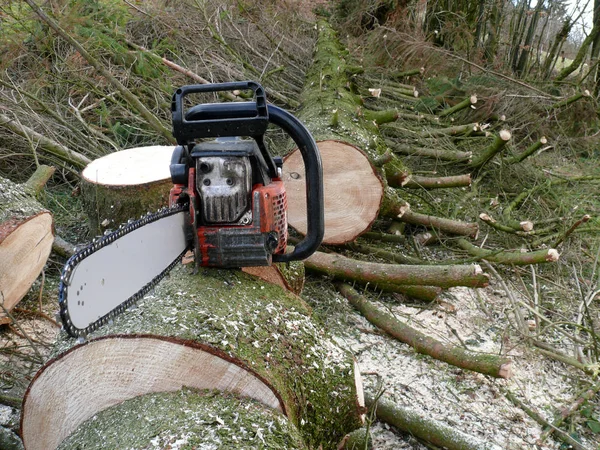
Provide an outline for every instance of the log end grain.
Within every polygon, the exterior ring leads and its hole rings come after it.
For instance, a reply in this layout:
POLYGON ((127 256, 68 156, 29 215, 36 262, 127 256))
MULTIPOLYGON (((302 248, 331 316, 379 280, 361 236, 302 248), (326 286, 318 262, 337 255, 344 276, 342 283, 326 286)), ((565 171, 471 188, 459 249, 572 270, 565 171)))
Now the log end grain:
POLYGON ((559 252, 555 249, 549 249, 547 253, 546 260, 546 261, 550 262, 554 262, 558 261, 560 256, 559 252))
MULTIPOLYGON (((323 167, 325 223, 325 234, 323 242, 327 244, 342 244, 353 241, 356 237, 368 230, 377 217, 383 196, 383 184, 367 157, 362 151, 350 144, 334 140, 318 141, 323 167)), ((285 160, 283 168, 283 177, 288 199, 288 224, 305 235, 307 223, 306 194, 306 184, 304 166, 300 152, 296 149, 285 160)))
MULTIPOLYGON (((48 212, 42 212, 28 218, 8 221, 0 224, 0 291, 2 295, 0 302, 6 310, 10 311, 28 292, 32 284, 40 274, 50 254, 54 237, 52 215, 48 212)), ((3 311, 0 311, 0 323, 6 323, 8 320, 3 311)))

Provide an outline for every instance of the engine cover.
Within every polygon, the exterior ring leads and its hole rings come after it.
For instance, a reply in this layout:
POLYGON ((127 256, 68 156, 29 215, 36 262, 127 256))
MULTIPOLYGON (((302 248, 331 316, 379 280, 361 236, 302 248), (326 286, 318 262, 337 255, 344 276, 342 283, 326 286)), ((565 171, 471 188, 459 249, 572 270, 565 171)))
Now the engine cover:
POLYGON ((249 209, 252 173, 251 164, 248 157, 240 156, 212 156, 196 158, 196 188, 199 194, 201 219, 202 223, 209 224, 248 224, 252 219, 249 209))

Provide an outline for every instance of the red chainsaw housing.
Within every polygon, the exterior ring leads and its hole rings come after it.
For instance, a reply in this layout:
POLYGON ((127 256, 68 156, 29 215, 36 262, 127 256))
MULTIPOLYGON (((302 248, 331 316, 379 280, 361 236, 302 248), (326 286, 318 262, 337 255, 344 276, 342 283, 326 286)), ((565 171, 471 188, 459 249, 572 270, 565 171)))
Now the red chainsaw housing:
POLYGON ((272 261, 272 254, 281 254, 285 253, 287 242, 287 199, 284 184, 280 178, 274 178, 267 186, 258 184, 253 186, 251 197, 252 221, 249 225, 226 224, 213 225, 200 223, 198 208, 200 199, 195 188, 195 168, 189 168, 188 185, 175 184, 170 192, 170 206, 179 203, 182 195, 189 197, 190 213, 190 225, 193 234, 196 264, 205 267, 241 267, 269 265, 272 261))

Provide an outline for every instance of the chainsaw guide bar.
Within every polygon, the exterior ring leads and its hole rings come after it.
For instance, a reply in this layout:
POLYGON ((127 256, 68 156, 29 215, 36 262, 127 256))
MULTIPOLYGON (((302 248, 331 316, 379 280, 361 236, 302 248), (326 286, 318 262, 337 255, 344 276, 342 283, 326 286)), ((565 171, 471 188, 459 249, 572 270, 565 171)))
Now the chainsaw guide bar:
POLYGON ((60 278, 59 293, 60 316, 65 330, 72 337, 85 337, 133 305, 154 287, 177 263, 190 246, 186 239, 185 229, 187 225, 189 210, 189 204, 179 204, 169 208, 165 208, 123 225, 116 230, 96 240, 70 258, 66 263, 60 278))

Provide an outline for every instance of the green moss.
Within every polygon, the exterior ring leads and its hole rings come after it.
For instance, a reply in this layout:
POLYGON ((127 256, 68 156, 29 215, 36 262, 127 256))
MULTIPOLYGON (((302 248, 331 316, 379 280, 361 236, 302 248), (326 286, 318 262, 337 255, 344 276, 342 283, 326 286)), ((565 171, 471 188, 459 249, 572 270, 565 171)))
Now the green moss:
POLYGON ((212 391, 200 391, 184 389, 176 392, 152 394, 137 397, 105 410, 85 422, 59 446, 59 450, 90 449, 155 449, 176 448, 181 450, 201 448, 220 449, 306 449, 297 431, 284 416, 254 401, 212 391))
POLYGON ((45 209, 38 203, 36 199, 26 194, 26 187, 15 183, 7 179, 0 177, 0 223, 4 222, 12 218, 25 218, 40 213, 45 209))
MULTIPOLYGON (((317 140, 338 139, 356 146, 362 150, 373 160, 385 153, 388 149, 375 121, 364 118, 363 98, 355 94, 353 78, 347 74, 356 72, 356 66, 350 62, 348 52, 341 44, 335 32, 325 20, 320 20, 318 24, 319 34, 313 59, 313 64, 306 76, 305 88, 301 95, 302 110, 297 114, 317 140)), ((408 169, 399 158, 393 158, 391 162, 385 165, 385 171, 388 176, 397 173, 408 173, 408 169)))
MULTIPOLYGON (((112 325, 103 327, 89 338, 112 334, 151 334, 177 337, 209 344, 244 362, 251 368, 270 382, 283 399, 290 421, 300 429, 303 437, 311 448, 334 448, 343 436, 360 425, 357 410, 352 357, 333 343, 310 315, 310 309, 294 295, 288 293, 280 288, 235 270, 201 269, 198 274, 192 276, 190 268, 180 266, 135 308, 117 317, 112 325)), ((71 339, 61 342, 55 351, 62 352, 74 344, 71 339)))

